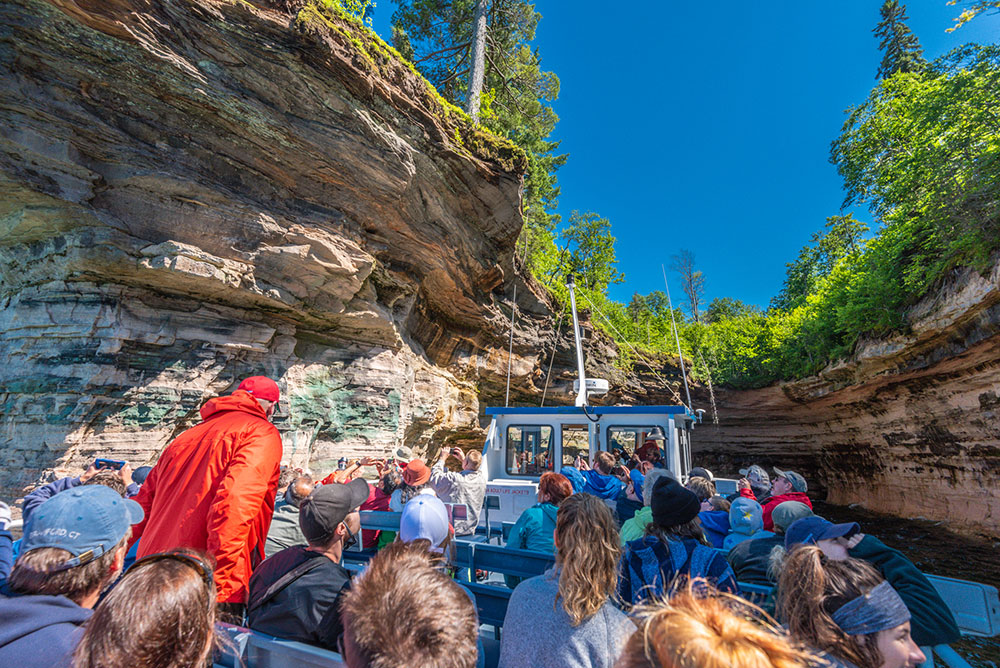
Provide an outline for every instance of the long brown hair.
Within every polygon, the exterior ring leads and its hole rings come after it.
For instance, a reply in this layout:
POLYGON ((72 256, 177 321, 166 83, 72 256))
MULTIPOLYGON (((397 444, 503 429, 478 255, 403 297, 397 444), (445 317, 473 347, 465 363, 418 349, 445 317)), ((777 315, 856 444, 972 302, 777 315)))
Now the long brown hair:
POLYGON ((556 565, 561 569, 556 604, 560 600, 575 627, 598 611, 615 591, 617 580, 617 566, 620 553, 620 539, 616 523, 609 508, 602 500, 585 493, 578 493, 567 498, 559 506, 555 531, 556 549, 556 565))
MULTIPOLYGON (((157 555, 138 561, 99 605, 87 624, 82 638, 74 654, 74 668, 183 668, 204 666, 213 647, 216 603, 216 592, 210 568, 197 568, 194 560, 157 555)), ((211 564, 206 554, 188 550, 204 564, 211 564)))
POLYGON ((693 665, 702 668, 758 668, 764 666, 775 668, 800 668, 811 664, 812 655, 800 648, 758 608, 735 596, 719 593, 706 580, 700 579, 688 583, 669 599, 638 606, 632 612, 639 628, 629 637, 615 668, 685 668, 693 665))
POLYGON ((832 620, 832 613, 848 602, 866 593, 883 581, 882 575, 866 562, 858 559, 834 560, 826 558, 819 547, 812 545, 803 545, 795 548, 786 556, 779 581, 776 608, 780 619, 786 622, 793 638, 809 646, 846 660, 861 668, 879 668, 882 664, 882 657, 877 647, 875 634, 863 636, 849 636, 832 620))

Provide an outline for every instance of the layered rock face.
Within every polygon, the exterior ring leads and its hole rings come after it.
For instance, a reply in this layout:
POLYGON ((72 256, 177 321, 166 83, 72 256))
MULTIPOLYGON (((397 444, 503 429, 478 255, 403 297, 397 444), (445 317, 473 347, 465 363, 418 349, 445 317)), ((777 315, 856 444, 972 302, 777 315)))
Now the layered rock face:
POLYGON ((151 464, 171 437, 198 420, 198 408, 208 397, 234 390, 241 377, 262 372, 278 380, 288 400, 276 422, 283 434, 286 461, 325 471, 342 455, 386 453, 401 443, 422 448, 452 440, 480 438, 478 385, 506 379, 508 298, 517 280, 522 318, 512 363, 515 385, 529 392, 535 381, 547 307, 514 271, 511 252, 520 229, 522 155, 513 146, 477 130, 410 69, 357 25, 304 3, 290 13, 286 6, 205 0, 14 0, 0 5, 0 396, 0 498, 13 498, 41 479, 78 470, 97 454, 151 464))
POLYGON ((855 503, 888 514, 940 520, 953 530, 1000 535, 1000 264, 986 277, 971 271, 960 272, 941 291, 918 304, 909 315, 910 333, 884 340, 861 342, 851 360, 828 368, 817 377, 752 391, 716 391, 720 425, 702 425, 694 434, 695 457, 729 472, 754 461, 802 471, 818 495, 838 504, 855 503))

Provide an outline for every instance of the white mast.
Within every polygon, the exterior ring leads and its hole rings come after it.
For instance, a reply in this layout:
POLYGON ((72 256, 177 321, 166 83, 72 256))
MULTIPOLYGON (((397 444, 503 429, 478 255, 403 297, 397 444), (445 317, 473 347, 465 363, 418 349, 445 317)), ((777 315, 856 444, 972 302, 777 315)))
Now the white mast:
POLYGON ((574 406, 581 407, 587 406, 587 386, 585 373, 583 352, 581 342, 579 325, 575 301, 575 283, 572 274, 568 278, 567 286, 569 290, 571 303, 578 369, 579 383, 579 387, 574 406))

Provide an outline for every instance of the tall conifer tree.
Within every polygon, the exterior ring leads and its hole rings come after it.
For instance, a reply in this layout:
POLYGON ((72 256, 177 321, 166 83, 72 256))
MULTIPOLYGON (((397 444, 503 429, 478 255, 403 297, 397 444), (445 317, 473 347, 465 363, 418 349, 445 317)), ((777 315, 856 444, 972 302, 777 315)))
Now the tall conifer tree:
POLYGON ((879 48, 884 54, 876 75, 876 79, 884 79, 898 72, 918 72, 924 69, 926 62, 922 55, 923 51, 918 39, 905 23, 908 18, 906 14, 906 6, 895 0, 886 0, 882 6, 880 12, 882 19, 873 31, 879 41, 879 48))

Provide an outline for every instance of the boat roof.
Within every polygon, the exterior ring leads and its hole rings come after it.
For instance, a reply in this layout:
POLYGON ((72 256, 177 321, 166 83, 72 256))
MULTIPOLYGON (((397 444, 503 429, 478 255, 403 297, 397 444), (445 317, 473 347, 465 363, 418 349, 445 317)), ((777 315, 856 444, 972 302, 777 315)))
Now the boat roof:
POLYGON ((683 406, 667 405, 657 405, 653 406, 587 406, 585 412, 583 407, 569 406, 534 407, 485 407, 486 416, 507 415, 575 415, 584 416, 585 414, 596 415, 647 414, 685 414, 687 409, 683 406))

